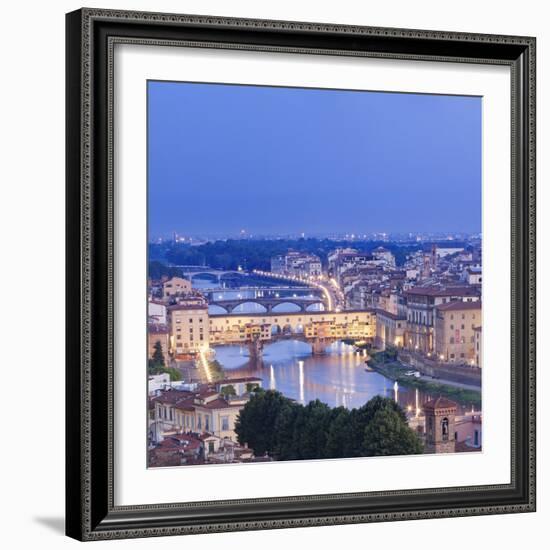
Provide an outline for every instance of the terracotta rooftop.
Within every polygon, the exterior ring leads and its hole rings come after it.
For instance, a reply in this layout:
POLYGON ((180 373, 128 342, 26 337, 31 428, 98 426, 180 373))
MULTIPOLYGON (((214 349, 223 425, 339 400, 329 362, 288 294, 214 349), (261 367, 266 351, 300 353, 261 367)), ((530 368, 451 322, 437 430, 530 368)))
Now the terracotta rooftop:
POLYGON ((460 301, 454 301, 436 306, 436 309, 440 311, 451 311, 474 310, 480 310, 482 306, 481 301, 468 302, 460 301))
POLYGON ((381 315, 394 320, 406 320, 406 316, 404 315, 398 315, 382 309, 377 309, 376 312, 377 315, 381 315))
POLYGON ((182 400, 190 399, 194 397, 194 392, 175 390, 170 389, 161 393, 159 396, 153 398, 152 401, 168 404, 175 404, 182 400))
POLYGON ((443 287, 417 287, 419 286, 407 289, 406 294, 410 295, 433 296, 475 296, 479 295, 479 291, 477 287, 469 286, 443 287))
POLYGON ((239 378, 228 378, 221 380, 216 383, 217 385, 221 385, 234 383, 255 382, 262 381, 262 379, 257 377, 241 377, 239 378))
POLYGON ((423 408, 424 410, 445 409, 449 409, 454 408, 456 411, 457 403, 446 398, 441 396, 437 398, 424 403, 423 408))
POLYGON ((169 305, 168 308, 169 311, 190 310, 207 310, 209 306, 205 303, 195 303, 193 304, 179 304, 169 305))

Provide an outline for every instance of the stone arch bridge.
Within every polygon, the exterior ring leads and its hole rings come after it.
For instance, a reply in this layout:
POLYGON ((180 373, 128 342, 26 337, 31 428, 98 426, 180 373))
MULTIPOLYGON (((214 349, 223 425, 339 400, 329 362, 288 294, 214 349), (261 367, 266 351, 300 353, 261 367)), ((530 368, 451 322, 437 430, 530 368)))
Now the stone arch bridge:
POLYGON ((294 305, 298 307, 300 312, 307 312, 310 306, 320 304, 327 308, 326 301, 320 298, 282 297, 278 298, 274 297, 259 297, 255 298, 230 299, 226 300, 213 300, 209 301, 209 305, 217 306, 223 309, 230 314, 239 306, 246 304, 259 304, 264 308, 266 313, 272 313, 274 308, 279 305, 286 304, 294 305))

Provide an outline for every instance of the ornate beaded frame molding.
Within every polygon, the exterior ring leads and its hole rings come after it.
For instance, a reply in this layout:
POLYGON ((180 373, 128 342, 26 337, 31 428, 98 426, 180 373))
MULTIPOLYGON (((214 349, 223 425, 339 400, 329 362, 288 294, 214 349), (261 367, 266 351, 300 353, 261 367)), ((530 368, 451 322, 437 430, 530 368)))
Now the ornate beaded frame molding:
MULTIPOLYGON (((78 151, 71 151, 68 132, 68 161, 72 156, 78 159, 67 175, 68 212, 79 219, 79 238, 68 237, 68 248, 74 247, 72 258, 68 250, 68 279, 78 274, 78 303, 74 305, 73 319, 78 319, 78 330, 68 328, 67 392, 78 391, 82 396, 78 401, 78 427, 73 415, 68 414, 67 464, 67 534, 81 540, 92 540, 259 529, 267 529, 534 511, 535 507, 535 138, 535 38, 522 37, 333 25, 310 23, 86 9, 68 15, 68 29, 75 28, 76 38, 68 38, 68 76, 74 76, 74 66, 79 65, 79 94, 73 98, 73 112, 68 105, 69 125, 76 109, 81 116, 77 123, 80 136, 78 151), (510 484, 449 488, 254 499, 208 502, 115 506, 113 494, 113 258, 113 110, 114 48, 116 44, 228 49, 320 55, 352 56, 467 63, 509 65, 511 69, 512 197, 512 328, 512 381, 523 378, 523 401, 518 401, 518 384, 512 383, 512 419, 525 414, 520 451, 516 423, 512 420, 512 466, 516 463, 519 451, 524 460, 521 483, 513 466, 510 484), (514 60, 501 58, 364 51, 313 47, 279 46, 220 41, 127 37, 112 35, 106 37, 105 176, 104 210, 105 234, 101 246, 106 262, 104 291, 106 298, 106 341, 104 373, 106 445, 99 445, 93 436, 98 409, 92 391, 95 373, 94 350, 94 288, 97 204, 94 200, 95 109, 94 96, 94 25, 100 22, 178 26, 185 28, 239 30, 367 37, 513 46, 525 49, 526 59, 520 67, 514 60), (360 498, 428 496, 510 489, 517 492, 520 484, 522 495, 510 500, 486 505, 458 506, 437 502, 435 506, 415 510, 349 513, 343 509, 321 514, 292 511, 291 503, 338 501, 360 498), (290 506, 286 517, 217 521, 215 516, 199 523, 186 516, 188 512, 206 507, 226 508, 263 504, 278 505, 279 517, 284 503, 290 506), (515 99, 522 84, 528 96, 521 112, 517 112, 515 99), (71 68, 69 47, 79 41, 79 58, 71 68), (106 458, 99 477, 95 465, 100 452, 106 458), (95 483, 104 485, 99 506, 95 483), (78 201, 71 199, 71 188, 79 186, 78 201), (71 359, 79 361, 78 374, 74 373, 71 359), (521 299, 523 315, 515 307, 521 299), (518 353, 524 361, 518 364, 518 353), (77 459, 77 467, 69 462, 77 459)), ((68 304, 76 295, 68 289, 68 304)), ((76 404, 68 394, 68 408, 76 404)))

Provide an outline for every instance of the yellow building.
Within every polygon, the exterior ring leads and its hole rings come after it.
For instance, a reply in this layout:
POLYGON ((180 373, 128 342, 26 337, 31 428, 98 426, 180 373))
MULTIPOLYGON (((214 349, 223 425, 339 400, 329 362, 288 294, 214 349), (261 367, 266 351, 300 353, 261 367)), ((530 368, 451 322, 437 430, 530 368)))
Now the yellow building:
POLYGON ((273 334, 283 333, 288 334, 301 334, 309 338, 320 337, 319 330, 323 326, 323 338, 334 338, 374 339, 376 328, 376 312, 369 310, 363 310, 357 311, 348 310, 340 312, 310 312, 276 313, 264 314, 260 313, 237 315, 211 315, 209 319, 210 333, 210 343, 224 343, 244 341, 250 340, 250 335, 254 332, 260 335, 261 340, 269 340, 273 334))
POLYGON ((178 277, 173 277, 167 281, 163 282, 163 295, 164 299, 191 292, 192 288, 191 282, 189 280, 178 277))
POLYGON ((482 366, 482 327, 481 326, 474 328, 475 336, 475 363, 480 369, 482 366))
POLYGON ((480 301, 472 302, 456 301, 439 305, 436 308, 434 333, 435 337, 435 349, 436 357, 442 361, 476 365, 476 335, 482 323, 481 309, 482 305, 480 301))
POLYGON ((234 429, 236 420, 241 409, 243 408, 246 401, 240 400, 228 401, 222 398, 216 390, 205 395, 197 396, 190 402, 184 402, 175 406, 175 415, 174 419, 177 428, 185 432, 189 431, 199 433, 209 433, 222 438, 226 438, 235 441, 236 437, 234 429))
POLYGON ((206 305, 199 305, 177 304, 168 307, 170 326, 170 348, 173 354, 177 355, 182 354, 195 354, 201 349, 208 348, 209 344, 209 324, 208 309, 206 305))
POLYGON ((376 331, 375 346, 383 350, 388 346, 403 347, 404 343, 404 337, 407 324, 407 320, 405 315, 399 315, 389 312, 389 311, 377 310, 376 319, 376 331))
POLYGON ((246 378, 226 379, 215 386, 204 386, 195 391, 188 391, 170 390, 161 392, 151 400, 153 414, 150 422, 155 425, 154 433, 165 436, 169 434, 182 433, 210 434, 220 438, 236 441, 235 424, 239 413, 250 398, 247 389, 249 385, 261 387, 261 378, 250 377, 246 378), (237 395, 226 400, 220 393, 224 386, 233 386, 237 395))
POLYGON ((247 342, 254 339, 267 340, 271 339, 271 325, 268 323, 243 323, 241 319, 231 320, 227 317, 228 324, 221 324, 210 325, 209 338, 210 344, 226 344, 242 342, 247 342))
POLYGON ((457 286, 441 287, 437 286, 423 287, 415 287, 408 289, 405 293, 407 304, 407 328, 405 336, 405 348, 425 353, 430 353, 435 351, 434 333, 435 329, 436 307, 456 301, 463 302, 476 302, 480 300, 480 289, 467 285, 465 286, 457 286))

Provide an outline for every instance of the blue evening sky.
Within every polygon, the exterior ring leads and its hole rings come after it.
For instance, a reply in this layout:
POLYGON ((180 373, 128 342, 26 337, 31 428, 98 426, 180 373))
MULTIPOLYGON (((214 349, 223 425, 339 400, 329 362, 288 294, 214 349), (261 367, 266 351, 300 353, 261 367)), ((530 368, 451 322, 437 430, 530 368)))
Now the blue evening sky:
POLYGON ((149 231, 152 238, 176 232, 182 235, 236 235, 241 228, 252 234, 313 234, 389 232, 481 232, 481 97, 429 95, 150 81, 148 85, 148 141, 149 231))

